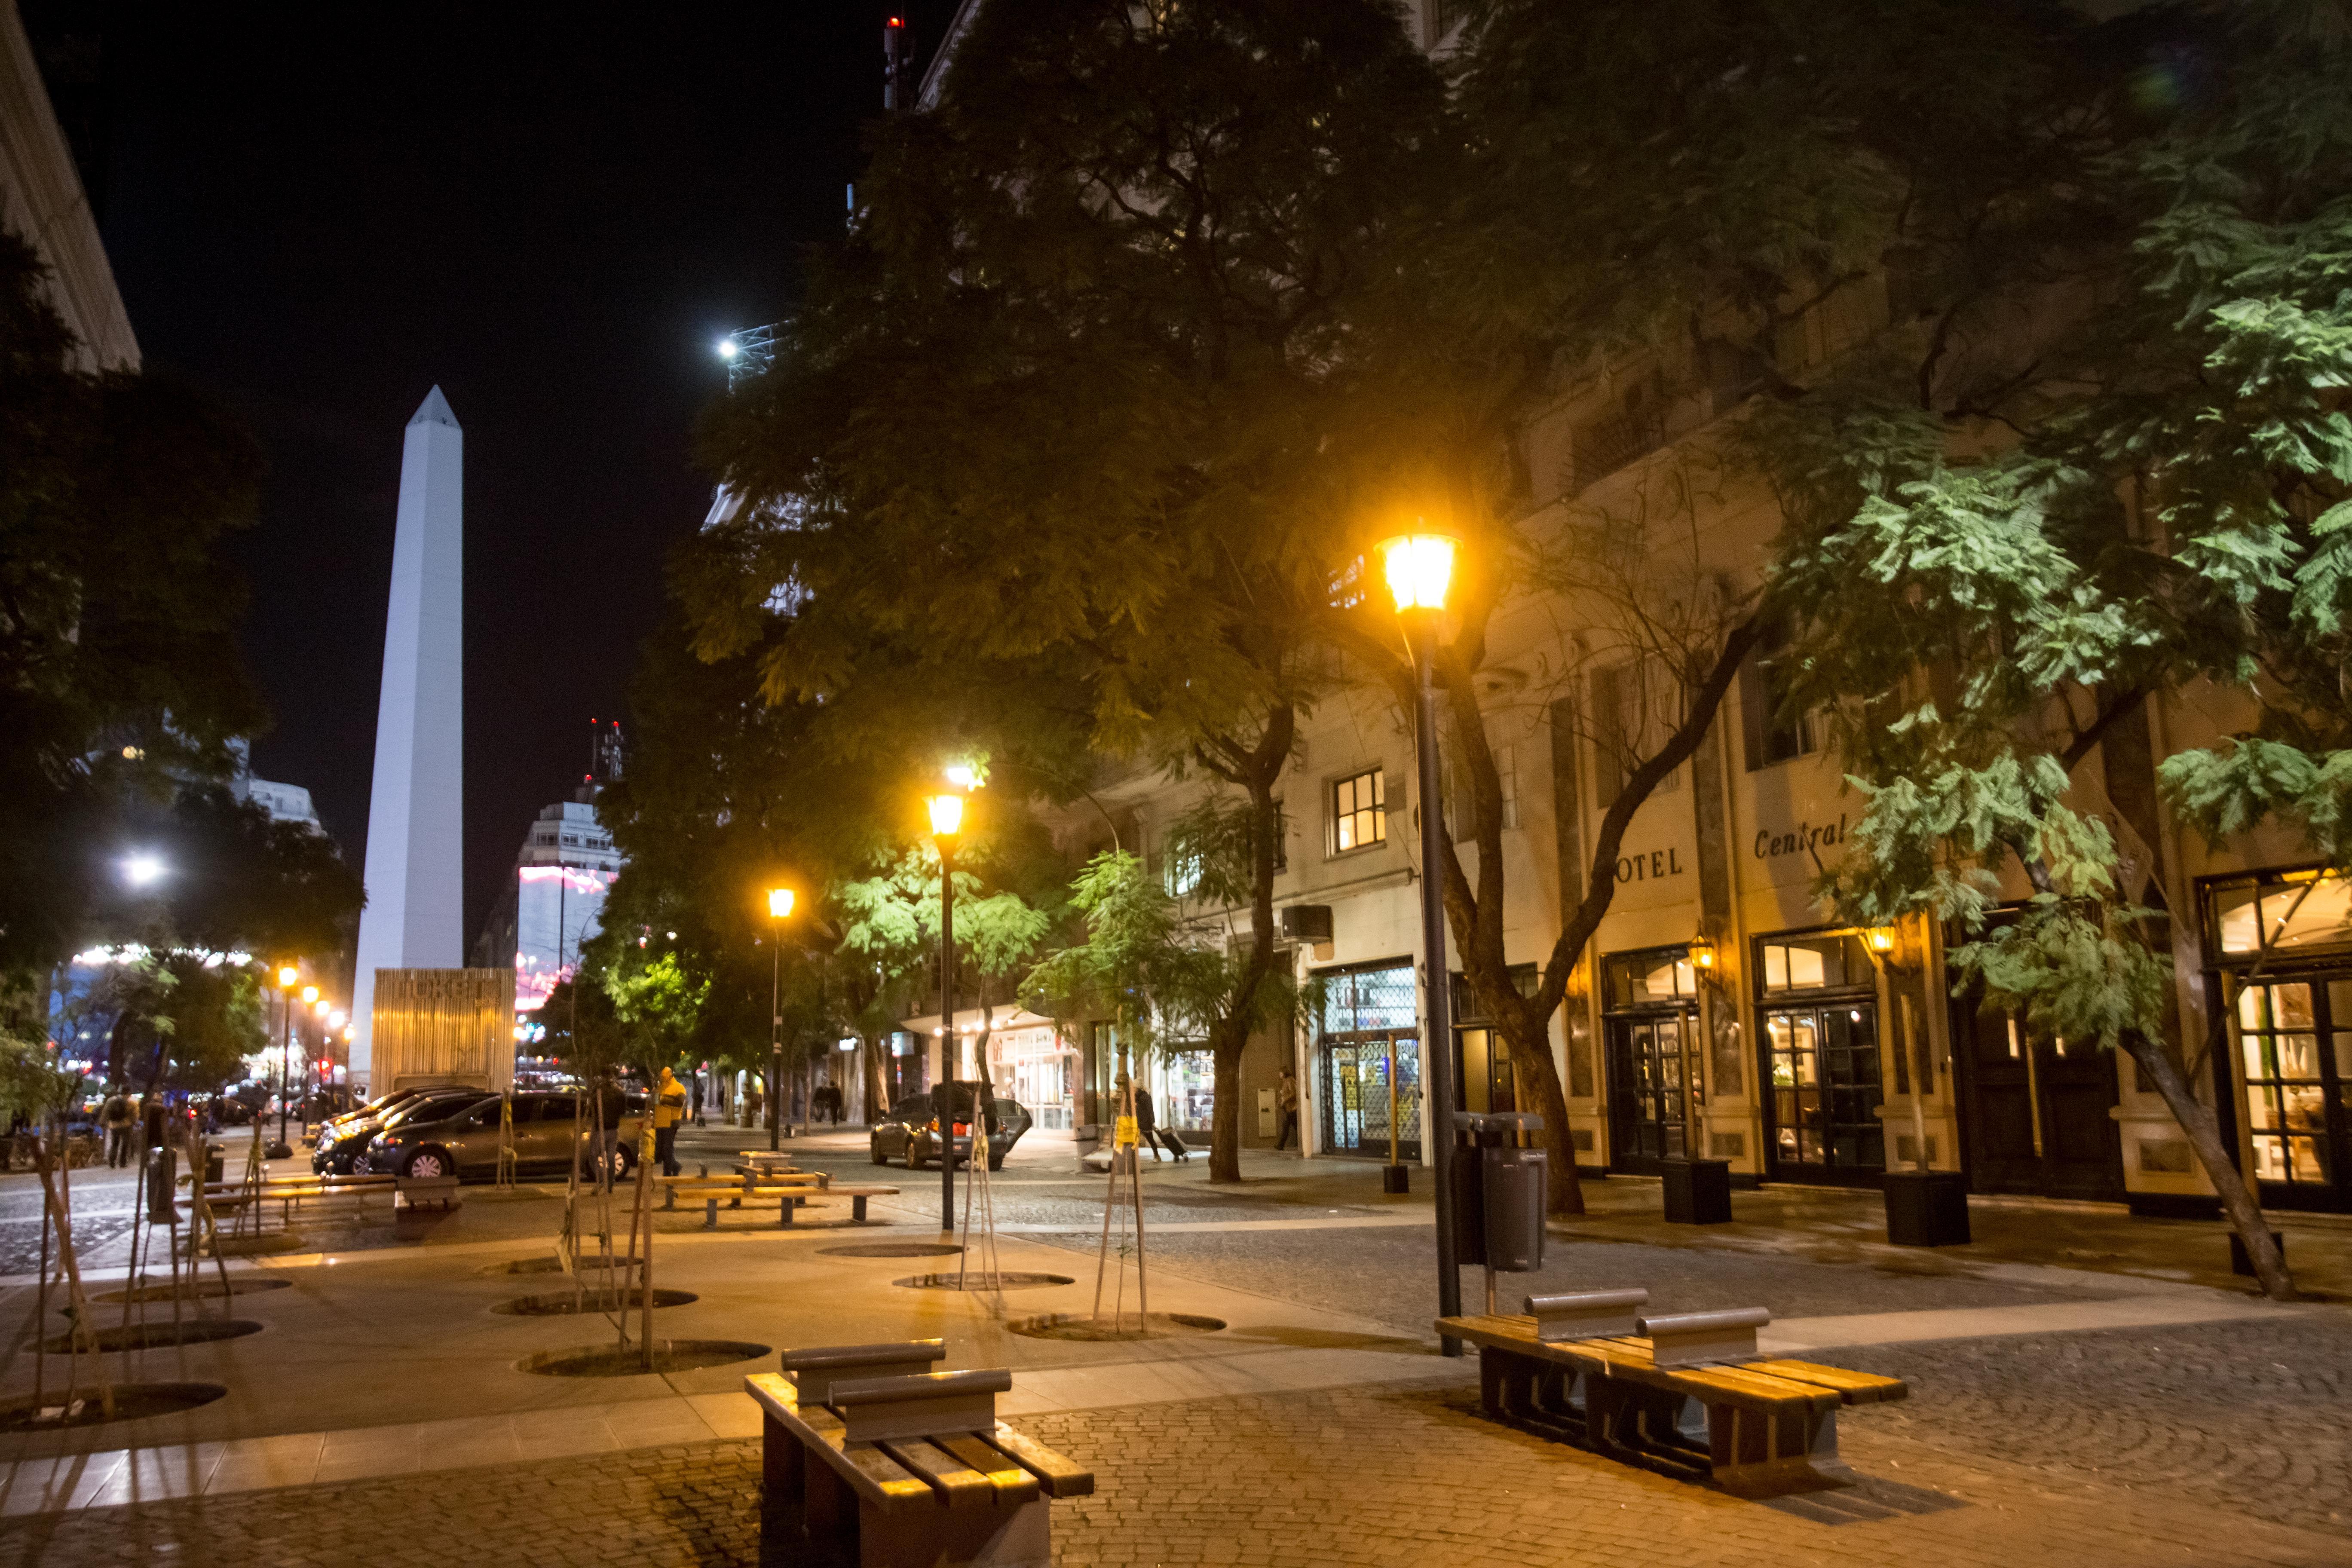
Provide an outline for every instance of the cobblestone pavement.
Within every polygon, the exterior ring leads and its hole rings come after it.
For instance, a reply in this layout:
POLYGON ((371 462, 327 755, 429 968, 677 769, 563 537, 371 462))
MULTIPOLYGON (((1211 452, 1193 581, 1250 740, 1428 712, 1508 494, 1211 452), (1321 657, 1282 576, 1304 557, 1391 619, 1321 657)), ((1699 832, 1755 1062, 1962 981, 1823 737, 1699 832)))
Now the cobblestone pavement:
MULTIPOLYGON (((2044 1476, 2014 1458, 1951 1456, 1912 1441, 1874 1409, 1848 1415, 1845 1449, 1869 1480, 1848 1491, 1766 1504, 1738 1501, 1490 1424, 1474 1414, 1467 1391, 1335 1392, 1086 1412, 1025 1422, 1034 1436, 1096 1468, 1098 1494, 1054 1507, 1057 1563, 1121 1568, 1222 1564, 1593 1566, 1662 1568, 1811 1564, 1920 1568, 2133 1568, 2154 1563, 2335 1565, 2350 1556, 2346 1537, 2265 1523, 2106 1476, 2044 1476)), ((802 1563, 801 1552, 760 1553, 756 1443, 729 1442, 0 1522, 0 1557, 28 1568, 168 1563, 245 1568, 339 1568, 381 1556, 389 1543, 444 1568, 532 1568, 579 1563, 718 1565, 802 1563)))
POLYGON ((2330 1314, 2278 1322, 2244 1321, 2196 1327, 1902 1344, 1811 1352, 1813 1358, 1906 1379, 1909 1399, 1872 1412, 1868 1426, 1951 1455, 1998 1455, 2053 1475, 2154 1490, 2273 1521, 2352 1536, 2352 1317, 2330 1314))
MULTIPOLYGON (((2067 1299, 2053 1290, 1917 1270, 1916 1266, 1824 1265, 1780 1255, 1703 1251, 1635 1244, 1574 1242, 1553 1238, 1546 1247, 1545 1268, 1538 1273, 1501 1277, 1497 1301, 1514 1311, 1527 1294, 1643 1286, 1660 1312, 1764 1305, 1779 1319, 1900 1310, 2018 1305, 2067 1299)), ((1431 1232, 1416 1228, 1171 1234, 1149 1237, 1154 1262, 1173 1270, 1330 1310, 1358 1314, 1425 1335, 1437 1311, 1431 1232)), ((1085 1239, 1031 1238, 1091 1251, 1085 1239)), ((1478 1288, 1478 1273, 1464 1270, 1465 1300, 1478 1288)))

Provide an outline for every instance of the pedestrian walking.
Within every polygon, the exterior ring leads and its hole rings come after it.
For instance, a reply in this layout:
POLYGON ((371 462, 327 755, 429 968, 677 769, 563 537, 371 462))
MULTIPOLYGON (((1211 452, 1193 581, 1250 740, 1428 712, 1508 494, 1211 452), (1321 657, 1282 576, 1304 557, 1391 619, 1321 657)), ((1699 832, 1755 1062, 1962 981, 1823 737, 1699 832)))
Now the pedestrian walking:
POLYGON ((129 1163, 131 1131, 136 1119, 129 1100, 119 1088, 102 1104, 99 1122, 106 1136, 107 1163, 110 1168, 120 1168, 129 1163))
POLYGON ((705 1090, 702 1077, 698 1072, 692 1080, 691 1089, 692 1119, 695 1125, 699 1128, 706 1125, 704 1119, 705 1090))
POLYGON ((1162 1160, 1161 1148, 1166 1147, 1179 1163, 1188 1160, 1189 1154, 1181 1142, 1159 1127, 1150 1091, 1139 1084, 1134 1089, 1135 1111, 1139 1145, 1152 1148, 1155 1163, 1162 1160))
POLYGON ((1276 1092, 1276 1101, 1280 1115, 1280 1131, 1276 1146, 1277 1152, 1291 1147, 1294 1142, 1303 1142, 1300 1138, 1298 1086, 1294 1066, 1285 1065, 1276 1092))
POLYGON ((675 1144, 678 1124, 685 1115, 688 1095, 685 1088, 667 1067, 661 1069, 656 1088, 653 1110, 656 1137, 656 1154, 661 1164, 663 1174, 674 1177, 682 1173, 682 1168, 675 1155, 675 1144))

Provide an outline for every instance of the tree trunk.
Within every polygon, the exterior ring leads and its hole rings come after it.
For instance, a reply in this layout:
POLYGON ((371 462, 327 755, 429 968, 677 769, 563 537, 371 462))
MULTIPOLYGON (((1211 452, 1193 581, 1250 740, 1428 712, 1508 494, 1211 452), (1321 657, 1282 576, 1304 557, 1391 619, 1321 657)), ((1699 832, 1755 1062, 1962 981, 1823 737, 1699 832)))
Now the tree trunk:
POLYGON ((1213 1047, 1213 1121, 1209 1178, 1213 1182, 1240 1182, 1238 1162, 1238 1131, 1240 1117, 1241 1064, 1244 1043, 1220 1042, 1213 1047))
POLYGON ((2276 1300, 2296 1300, 2300 1297, 2280 1249, 2274 1245, 2259 1205, 2221 1137, 2214 1110, 2197 1098, 2179 1067, 2161 1043, 2136 1031, 2123 1035, 2124 1046, 2155 1086, 2172 1115, 2186 1132, 2202 1167, 2220 1197, 2224 1213, 2242 1241, 2265 1295, 2276 1300))
POLYGON ((1507 1019, 1503 1032, 1516 1071, 1521 1064, 1531 1064, 1547 1136, 1547 1212, 1551 1215, 1580 1215, 1586 1213, 1569 1123, 1564 1089, 1558 1065, 1551 1053, 1547 1030, 1539 1029, 1531 1044, 1517 1037, 1519 1031, 1507 1019))

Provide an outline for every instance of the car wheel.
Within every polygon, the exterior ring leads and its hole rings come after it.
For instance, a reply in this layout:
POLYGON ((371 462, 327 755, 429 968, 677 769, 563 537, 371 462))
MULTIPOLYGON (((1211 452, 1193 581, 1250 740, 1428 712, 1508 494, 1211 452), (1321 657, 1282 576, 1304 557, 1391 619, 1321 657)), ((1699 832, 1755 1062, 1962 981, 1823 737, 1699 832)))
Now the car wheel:
POLYGON ((869 1147, 870 1163, 878 1166, 887 1165, 887 1159, 881 1150, 878 1138, 869 1140, 869 1147))
POLYGON ((1003 1169, 1003 1162, 1002 1158, 991 1160, 988 1163, 989 1171, 997 1172, 1003 1169))
POLYGON ((454 1165, 445 1151, 430 1147, 418 1151, 409 1161, 404 1174, 410 1180, 429 1180, 455 1174, 454 1165))
POLYGON ((909 1142, 905 1153, 906 1167, 911 1172, 919 1171, 926 1167, 927 1161, 916 1152, 915 1146, 909 1142))

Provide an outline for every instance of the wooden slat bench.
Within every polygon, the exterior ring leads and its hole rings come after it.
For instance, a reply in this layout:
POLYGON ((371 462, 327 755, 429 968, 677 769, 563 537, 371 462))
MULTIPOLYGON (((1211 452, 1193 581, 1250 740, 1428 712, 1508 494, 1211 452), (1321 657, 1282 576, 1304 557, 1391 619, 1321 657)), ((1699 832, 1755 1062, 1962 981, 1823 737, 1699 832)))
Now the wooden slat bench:
POLYGON ((656 1177, 654 1182, 665 1191, 665 1209, 675 1210, 677 1194, 705 1201, 707 1228, 716 1228, 718 1209, 722 1197, 730 1208, 740 1207, 745 1198, 778 1200, 782 1226, 791 1226, 797 1208, 828 1206, 831 1199, 845 1196, 852 1200, 852 1222, 864 1224, 867 1219, 866 1203, 870 1196, 898 1194, 898 1187, 887 1185, 834 1185, 827 1177, 809 1172, 801 1179, 765 1177, 656 1177))
MULTIPOLYGON (((796 1526, 816 1542, 851 1550, 860 1568, 1051 1568, 1049 1500, 1092 1493, 1092 1472, 995 1421, 994 1396, 1011 1387, 1008 1372, 922 1373, 945 1352, 934 1341, 786 1352, 782 1360, 792 1375, 753 1374, 745 1385, 763 1413, 763 1480, 769 1507, 764 1529, 781 1533, 796 1526)), ((772 1541, 767 1560, 788 1560, 772 1541)))
POLYGON ((1580 1338, 1540 1337, 1539 1321, 1573 1320, 1575 1311, 1557 1305, 1575 1298, 1530 1298, 1528 1315, 1468 1315, 1437 1320, 1437 1332, 1480 1347, 1482 1405, 1486 1413, 1615 1458, 1756 1499, 1852 1485, 1837 1454, 1836 1415, 1842 1405, 1901 1400, 1908 1391, 1901 1381, 1756 1353, 1753 1330, 1769 1318, 1760 1310, 1639 1318, 1631 1326, 1648 1331, 1580 1338))
MULTIPOLYGON (((230 1211, 275 1202, 280 1208, 281 1224, 289 1224, 292 1208, 308 1204, 349 1202, 364 1209, 367 1198, 393 1194, 393 1177, 373 1178, 363 1176, 326 1180, 316 1178, 273 1178, 255 1185, 240 1183, 207 1184, 205 1188, 205 1201, 212 1209, 230 1211)), ((180 1199, 181 1206, 193 1207, 193 1198, 180 1199)))

